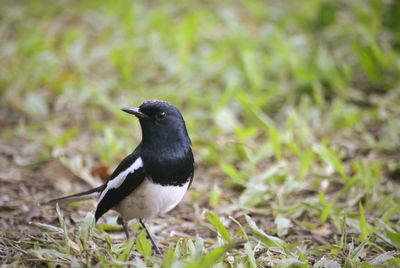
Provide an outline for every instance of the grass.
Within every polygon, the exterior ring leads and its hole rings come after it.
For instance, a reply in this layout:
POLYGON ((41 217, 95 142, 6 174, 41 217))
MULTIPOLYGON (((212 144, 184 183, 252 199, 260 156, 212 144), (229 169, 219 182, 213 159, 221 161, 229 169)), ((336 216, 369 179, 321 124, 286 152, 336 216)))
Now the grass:
MULTIPOLYGON (((21 2, 9 1, 0 7, 0 56, 3 67, 0 71, 0 136, 3 143, 30 156, 15 158, 17 169, 33 171, 33 180, 42 180, 37 170, 47 169, 46 163, 56 160, 89 185, 110 173, 119 160, 132 151, 140 139, 139 125, 120 112, 121 107, 140 104, 143 100, 160 99, 170 101, 181 109, 191 136, 197 165, 194 184, 184 205, 166 219, 174 228, 159 235, 165 248, 163 256, 152 255, 149 241, 136 223, 130 228, 136 240, 125 241, 114 239, 109 218, 95 228, 90 210, 73 208, 82 215, 76 219, 62 210, 57 210, 57 221, 36 217, 28 228, 41 230, 40 234, 11 235, 4 231, 0 238, 2 264, 17 266, 76 266, 243 267, 400 267, 400 164, 400 25, 397 18, 400 13, 399 1, 321 1, 309 0, 301 2, 285 1, 210 1, 206 2, 116 1, 101 3, 94 1, 21 2), (188 209, 190 217, 183 215, 188 209)), ((155 233, 167 226, 154 221, 155 233)), ((42 197, 38 194, 30 197, 38 203, 42 197)), ((10 201, 1 199, 2 211, 10 201)), ((52 190, 53 196, 60 192, 60 187, 52 190)), ((45 181, 51 187, 57 182, 45 181)))

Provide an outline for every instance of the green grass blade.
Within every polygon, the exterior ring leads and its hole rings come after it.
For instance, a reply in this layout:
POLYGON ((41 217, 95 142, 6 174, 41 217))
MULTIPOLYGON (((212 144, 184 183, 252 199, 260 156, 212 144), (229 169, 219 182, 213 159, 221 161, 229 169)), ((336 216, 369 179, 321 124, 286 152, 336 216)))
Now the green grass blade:
POLYGON ((147 239, 145 230, 142 230, 136 239, 136 247, 137 251, 143 255, 146 258, 151 256, 152 250, 151 242, 147 239))
POLYGON ((359 206, 359 212, 360 230, 361 240, 364 241, 367 239, 369 232, 369 230, 366 218, 364 209, 360 201, 359 206))
POLYGON ((285 249, 286 245, 285 241, 284 241, 277 237, 273 236, 267 234, 257 226, 255 222, 247 215, 245 215, 246 219, 247 222, 251 230, 256 237, 261 240, 265 247, 268 248, 276 248, 285 249))
POLYGON ((217 215, 211 212, 207 212, 206 215, 207 218, 210 223, 215 227, 217 231, 222 237, 226 242, 231 242, 232 240, 231 236, 230 236, 229 232, 223 224, 220 219, 217 215))

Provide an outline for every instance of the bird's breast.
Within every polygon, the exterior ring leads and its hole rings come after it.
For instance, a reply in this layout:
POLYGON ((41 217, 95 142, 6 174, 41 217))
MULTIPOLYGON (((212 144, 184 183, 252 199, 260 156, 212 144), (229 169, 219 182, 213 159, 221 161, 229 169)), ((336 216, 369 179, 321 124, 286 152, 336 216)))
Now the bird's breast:
POLYGON ((164 149, 154 150, 143 150, 142 155, 145 171, 148 176, 152 178, 152 181, 163 185, 182 186, 187 182, 189 178, 193 176, 194 168, 194 161, 193 154, 190 147, 178 150, 169 149, 171 150, 164 149))
POLYGON ((130 194, 114 207, 122 216, 124 219, 128 220, 136 218, 141 219, 149 218, 157 216, 172 210, 182 199, 188 188, 189 184, 189 179, 182 186, 174 186, 170 185, 164 186, 146 178, 142 184, 130 194))

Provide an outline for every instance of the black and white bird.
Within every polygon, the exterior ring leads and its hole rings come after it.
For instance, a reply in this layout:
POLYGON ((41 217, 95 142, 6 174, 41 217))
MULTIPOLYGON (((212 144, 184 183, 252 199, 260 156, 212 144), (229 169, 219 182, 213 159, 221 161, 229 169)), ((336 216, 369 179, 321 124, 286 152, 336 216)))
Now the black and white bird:
POLYGON ((154 100, 145 102, 139 107, 131 107, 123 108, 122 111, 136 116, 139 120, 142 131, 142 140, 135 150, 119 164, 110 177, 107 183, 96 188, 80 193, 52 200, 45 204, 67 203, 94 198, 99 198, 95 214, 96 223, 102 215, 111 209, 116 210, 119 214, 118 223, 122 224, 128 240, 129 234, 126 221, 137 218, 146 231, 155 249, 159 253, 160 251, 151 236, 142 220, 152 218, 170 211, 180 202, 192 183, 194 172, 194 159, 191 147, 191 142, 182 115, 176 107, 165 101, 154 100))

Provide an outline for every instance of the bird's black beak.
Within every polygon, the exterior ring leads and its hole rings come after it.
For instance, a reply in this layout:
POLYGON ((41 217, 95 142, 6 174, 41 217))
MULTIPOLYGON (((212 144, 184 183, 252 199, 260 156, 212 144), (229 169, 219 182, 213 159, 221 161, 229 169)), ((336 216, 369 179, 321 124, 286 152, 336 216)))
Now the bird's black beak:
POLYGON ((138 107, 125 107, 127 108, 122 108, 121 110, 127 113, 134 115, 140 119, 145 119, 149 117, 145 114, 141 112, 140 112, 138 107))

